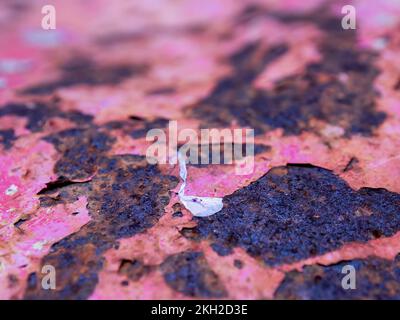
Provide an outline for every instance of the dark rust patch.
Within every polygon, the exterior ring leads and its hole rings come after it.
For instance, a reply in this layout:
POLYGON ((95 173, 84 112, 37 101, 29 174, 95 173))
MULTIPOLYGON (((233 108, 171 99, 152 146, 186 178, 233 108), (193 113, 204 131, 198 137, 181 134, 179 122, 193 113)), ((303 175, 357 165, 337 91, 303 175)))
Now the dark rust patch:
POLYGON ((202 252, 187 251, 185 252, 170 256, 165 260, 161 266, 161 271, 163 272, 166 283, 175 290, 191 297, 218 298, 226 296, 226 292, 217 275, 210 269, 206 260, 202 252))
POLYGON ((359 162, 359 161, 356 157, 352 157, 346 165, 344 169, 343 168, 343 172, 346 172, 352 170, 356 167, 359 162))
POLYGON ((119 64, 102 66, 98 65, 93 61, 86 57, 76 57, 60 66, 61 75, 59 79, 36 85, 27 88, 22 91, 23 94, 39 95, 50 94, 61 88, 72 87, 78 85, 96 86, 103 85, 115 85, 120 83, 130 77, 143 74, 147 69, 145 65, 119 64))
POLYGON ((172 87, 161 87, 159 88, 158 88, 151 90, 146 93, 149 95, 170 95, 176 93, 176 89, 172 87))
POLYGON ((178 218, 183 217, 183 213, 180 211, 176 211, 178 212, 174 212, 172 216, 175 218, 178 218))
POLYGON ((346 261, 340 263, 335 265, 327 266, 315 265, 303 267, 302 272, 294 271, 287 273, 283 281, 275 292, 275 298, 280 299, 310 299, 314 300, 321 299, 325 300, 336 299, 363 299, 396 300, 400 299, 400 256, 397 256, 395 260, 391 261, 373 257, 367 259, 346 261), (354 267, 356 272, 356 289, 343 289, 341 284, 343 279, 347 273, 342 273, 342 268, 346 265, 350 265, 354 267))
MULTIPOLYGON (((86 196, 88 201, 87 207, 92 220, 74 234, 68 236, 52 246, 49 253, 42 260, 41 265, 52 264, 57 272, 57 290, 41 290, 38 284, 32 288, 28 287, 24 298, 31 299, 85 299, 92 293, 98 281, 97 273, 103 266, 103 253, 108 249, 118 246, 118 239, 130 237, 144 231, 154 225, 163 214, 165 205, 170 201, 170 190, 177 185, 178 181, 176 177, 162 175, 157 166, 149 165, 144 157, 129 155, 107 156, 105 152, 111 142, 109 137, 102 131, 91 128, 86 131, 74 130, 68 130, 55 135, 49 139, 63 155, 60 160, 63 165, 56 164, 55 171, 58 175, 70 178, 82 177, 82 171, 85 176, 95 173, 91 179, 83 183, 54 184, 45 189, 40 195, 42 205, 49 206, 64 202, 74 202, 80 194, 86 196), (86 163, 77 162, 75 157, 82 157, 89 159, 86 163)), ((37 279, 42 276, 38 272, 37 279)))
POLYGON ((99 167, 100 163, 111 146, 114 140, 108 136, 105 132, 101 132, 97 127, 91 127, 86 129, 76 128, 63 131, 47 137, 46 140, 54 144, 56 148, 62 155, 62 156, 55 166, 55 172, 63 179, 71 180, 78 179, 87 179, 96 172, 99 167))
POLYGON ((193 227, 191 228, 187 227, 183 227, 179 232, 181 235, 188 239, 195 241, 197 241, 201 239, 200 235, 197 229, 198 228, 193 227))
MULTIPOLYGON (((135 128, 128 133, 134 138, 138 138, 145 137, 149 130, 153 129, 164 128, 168 125, 169 120, 164 118, 156 118, 156 119, 144 121, 144 122, 134 122, 135 128)), ((133 120, 132 117, 131 120, 133 120)))
POLYGON ((243 262, 241 260, 235 259, 234 262, 234 266, 238 269, 242 269, 243 267, 243 262))
POLYGON ((154 129, 164 129, 167 127, 169 120, 164 118, 147 119, 134 115, 129 117, 129 120, 115 121, 109 122, 105 124, 105 128, 112 130, 118 129, 122 130, 125 134, 129 135, 134 138, 141 138, 145 137, 149 130, 154 129))
MULTIPOLYGON (((326 35, 320 41, 321 62, 309 64, 303 73, 287 77, 277 82, 273 90, 256 90, 251 83, 267 65, 285 53, 289 49, 283 44, 268 50, 264 49, 261 43, 256 43, 246 46, 228 59, 233 71, 231 75, 219 81, 209 96, 189 108, 189 113, 200 120, 208 127, 229 127, 233 121, 256 130, 256 134, 281 127, 285 134, 296 135, 304 131, 311 131, 319 134, 320 129, 314 120, 343 128, 346 136, 354 134, 370 135, 386 119, 386 114, 375 109, 375 100, 378 95, 374 88, 374 81, 379 72, 374 65, 375 57, 374 53, 357 47, 357 38, 354 30, 342 30, 340 19, 319 14, 294 18, 278 17, 286 22, 309 22, 317 25, 326 35)), ((249 10, 251 15, 257 14, 258 8, 249 10)))
POLYGON ((400 195, 383 189, 363 188, 357 191, 351 189, 346 182, 328 170, 310 165, 290 165, 282 167, 275 167, 256 181, 224 198, 224 207, 221 212, 207 218, 195 218, 198 226, 190 230, 190 234, 200 238, 206 238, 224 248, 242 247, 252 256, 261 258, 267 265, 274 265, 293 262, 330 251, 350 242, 356 241, 363 242, 376 238, 377 234, 388 237, 400 230, 400 195))
MULTIPOLYGON (((236 143, 221 142, 220 144, 212 143, 207 144, 209 145, 201 144, 193 145, 187 149, 186 155, 198 163, 191 162, 188 163, 189 166, 204 167, 212 164, 214 158, 220 160, 215 162, 218 164, 233 164, 237 161, 242 160, 247 154, 247 144, 245 143, 240 144, 236 143), (240 149, 239 153, 235 154, 235 150, 237 147, 239 151, 240 149), (227 147, 227 150, 224 148, 227 147)), ((272 148, 270 146, 259 144, 254 144, 253 148, 254 155, 258 155, 268 151, 272 148)), ((184 144, 178 144, 178 150, 182 145, 184 144)))
POLYGON ((69 243, 69 239, 75 237, 73 236, 64 239, 53 246, 49 254, 42 259, 42 266, 47 265, 53 265, 56 271, 56 290, 45 290, 41 288, 42 279, 44 275, 40 272, 36 273, 28 278, 28 284, 24 298, 29 300, 58 299, 85 299, 92 293, 98 281, 97 274, 103 266, 103 259, 96 250, 96 245, 88 241, 86 242, 82 239, 79 246, 76 241, 69 243))
POLYGON ((231 254, 232 253, 232 249, 229 246, 223 245, 221 243, 215 242, 217 243, 213 243, 210 245, 213 250, 221 256, 226 256, 231 254))
POLYGON ((236 121, 241 125, 253 128, 258 132, 266 128, 261 120, 263 114, 258 112, 266 108, 264 92, 256 90, 252 87, 251 83, 263 69, 268 64, 275 60, 282 55, 288 50, 287 46, 283 44, 275 47, 269 50, 265 50, 261 43, 254 43, 249 45, 230 57, 229 61, 233 70, 232 75, 225 78, 219 81, 209 96, 192 106, 188 109, 189 113, 202 121, 202 127, 206 128, 225 127, 229 127, 232 122, 236 121))
POLYGON ((17 139, 16 137, 13 129, 6 129, 4 130, 0 130, 0 144, 2 144, 3 145, 5 150, 7 150, 11 148, 13 144, 13 142, 17 139))
POLYGON ((139 280, 141 278, 149 273, 156 268, 156 266, 152 266, 144 265, 141 261, 137 260, 122 260, 119 269, 118 273, 124 275, 130 280, 134 282, 139 280))
POLYGON ((57 180, 46 183, 46 187, 41 190, 36 194, 39 195, 51 194, 53 192, 51 191, 57 190, 61 188, 68 187, 72 185, 77 184, 86 183, 84 182, 77 182, 69 180, 62 176, 57 179, 57 180))
POLYGON ((63 111, 58 108, 57 102, 33 102, 29 104, 17 103, 10 103, 5 105, 0 108, 0 117, 10 115, 27 118, 26 128, 33 132, 38 132, 42 130, 47 121, 53 118, 59 117, 60 118, 67 119, 79 125, 84 125, 92 121, 92 116, 84 114, 78 111, 63 111))
POLYGON ((175 218, 178 218, 183 217, 183 214, 181 210, 182 210, 182 207, 180 203, 175 203, 172 207, 174 212, 173 212, 172 216, 175 218))
POLYGON ((30 216, 28 215, 22 215, 14 224, 14 225, 16 228, 20 228, 24 222, 28 221, 30 218, 30 216))

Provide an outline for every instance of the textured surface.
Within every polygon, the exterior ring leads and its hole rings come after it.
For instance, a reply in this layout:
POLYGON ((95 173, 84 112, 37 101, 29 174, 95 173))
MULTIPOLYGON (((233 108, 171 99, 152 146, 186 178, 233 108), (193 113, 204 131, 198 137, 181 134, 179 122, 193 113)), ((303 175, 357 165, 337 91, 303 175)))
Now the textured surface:
POLYGON ((198 225, 195 229, 199 236, 217 242, 216 251, 224 256, 224 251, 221 246, 244 248, 250 255, 261 257, 266 264, 273 265, 291 262, 324 253, 337 248, 348 242, 354 241, 363 242, 383 236, 391 236, 400 230, 400 195, 383 189, 374 189, 364 188, 357 191, 352 190, 345 182, 327 170, 310 166, 291 165, 284 167, 274 167, 265 175, 249 185, 224 198, 224 209, 219 213, 210 217, 196 219, 198 225))
POLYGON ((54 1, 57 14, 57 29, 46 31, 41 29, 42 1, 4 0, 0 8, 0 299, 179 299, 202 298, 253 299, 399 299, 400 207, 400 36, 400 4, 396 1, 369 0, 351 1, 357 10, 357 30, 342 30, 340 21, 342 1, 249 0, 119 1, 89 0, 54 1), (170 120, 176 120, 179 128, 252 128, 256 130, 254 173, 236 176, 234 164, 189 165, 186 195, 224 198, 224 209, 209 218, 195 218, 178 202, 179 173, 176 165, 150 165, 144 156, 150 143, 145 140, 146 133, 153 128, 166 129, 170 120), (341 267, 353 263, 358 275, 358 290, 344 291, 341 287, 341 267), (42 267, 47 264, 56 267, 56 290, 41 289, 42 267))
POLYGON ((325 267, 317 265, 309 266, 305 267, 302 273, 295 271, 289 272, 276 292, 275 297, 279 299, 383 299, 400 300, 400 289, 398 284, 400 275, 399 260, 397 256, 394 261, 390 261, 376 258, 370 258, 363 260, 356 260, 346 261, 339 264, 325 267), (356 284, 357 290, 343 290, 341 283, 343 276, 341 272, 344 265, 350 265, 354 267, 358 275, 356 284))

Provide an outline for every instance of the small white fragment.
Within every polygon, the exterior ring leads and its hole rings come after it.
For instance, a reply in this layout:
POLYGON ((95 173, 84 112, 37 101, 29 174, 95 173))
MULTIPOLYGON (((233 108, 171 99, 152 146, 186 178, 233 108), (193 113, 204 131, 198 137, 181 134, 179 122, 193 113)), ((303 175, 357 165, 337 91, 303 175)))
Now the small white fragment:
POLYGON ((222 198, 212 197, 185 196, 184 191, 186 185, 187 173, 185 157, 178 151, 178 157, 180 172, 180 177, 182 178, 183 182, 178 193, 179 198, 181 202, 194 216, 201 217, 205 217, 210 216, 222 210, 223 206, 222 198))
POLYGON ((41 240, 43 241, 39 241, 33 244, 32 248, 36 250, 40 250, 44 247, 42 246, 47 243, 45 240, 41 240))
POLYGON ((18 187, 15 185, 13 184, 8 187, 8 188, 5 192, 5 193, 7 196, 11 196, 18 192, 18 187))

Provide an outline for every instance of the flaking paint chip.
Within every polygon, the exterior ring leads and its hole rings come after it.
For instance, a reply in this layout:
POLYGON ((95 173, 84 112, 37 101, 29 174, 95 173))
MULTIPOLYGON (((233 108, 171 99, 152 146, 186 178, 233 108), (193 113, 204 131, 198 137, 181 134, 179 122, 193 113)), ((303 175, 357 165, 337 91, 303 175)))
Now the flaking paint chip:
POLYGON ((180 176, 183 182, 178 193, 179 198, 181 202, 194 216, 201 217, 205 217, 210 216, 220 211, 223 207, 223 203, 222 198, 214 197, 207 197, 191 196, 185 195, 185 191, 187 175, 187 172, 185 156, 182 153, 178 152, 178 156, 179 168, 180 176))

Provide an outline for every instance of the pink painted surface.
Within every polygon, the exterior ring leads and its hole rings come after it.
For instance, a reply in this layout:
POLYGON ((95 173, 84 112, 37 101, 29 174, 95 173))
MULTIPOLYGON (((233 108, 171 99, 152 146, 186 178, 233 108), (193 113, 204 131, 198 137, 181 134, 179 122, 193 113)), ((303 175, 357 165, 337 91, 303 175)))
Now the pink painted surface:
MULTIPOLYGON (((182 128, 199 128, 203 123, 189 114, 187 108, 210 94, 218 81, 232 71, 223 59, 254 40, 261 40, 267 48, 282 42, 289 44, 289 51, 262 70, 253 85, 261 89, 272 90, 278 80, 303 72, 309 63, 320 61, 321 55, 315 43, 321 36, 320 30, 312 24, 300 23, 295 28, 271 17, 255 19, 249 26, 236 26, 234 18, 246 7, 247 1, 185 1, 127 2, 87 1, 54 1, 57 11, 57 29, 52 31, 40 30, 42 1, 33 1, 18 15, 7 1, 0 5, 0 64, 13 59, 22 69, 8 72, 0 69, 0 104, 60 100, 59 109, 66 113, 76 111, 93 116, 93 124, 100 126, 112 121, 124 121, 133 115, 150 121, 159 118, 177 120, 182 128), (119 83, 94 86, 83 84, 61 87, 50 94, 39 97, 19 94, 25 88, 59 78, 59 64, 78 54, 88 56, 100 65, 123 63, 148 66, 149 70, 143 75, 128 78, 119 83), (174 88, 169 94, 147 94, 162 88, 174 88), (105 34, 111 39, 102 46, 98 44, 105 34), (116 45, 110 41, 120 38, 116 45), (212 24, 201 31, 203 25, 212 24)), ((269 146, 268 150, 256 155, 254 173, 242 176, 234 174, 234 166, 189 167, 186 193, 190 195, 223 197, 250 184, 274 167, 294 163, 308 163, 331 170, 356 190, 363 187, 383 188, 400 194, 400 91, 398 87, 400 70, 399 5, 392 1, 354 1, 358 14, 358 45, 375 50, 379 55, 376 62, 381 71, 374 84, 380 95, 377 101, 377 109, 389 115, 371 136, 353 135, 345 138, 343 128, 315 120, 315 131, 286 136, 281 128, 273 129, 256 137, 256 143, 269 146), (355 155, 359 162, 354 170, 343 172, 346 166, 355 155)), ((73 203, 59 204, 49 208, 41 207, 38 194, 48 183, 56 181, 55 164, 63 156, 45 137, 80 125, 58 115, 45 120, 40 130, 33 132, 27 127, 28 119, 22 115, 0 116, 0 130, 14 129, 15 139, 11 148, 0 145, 0 299, 23 298, 28 275, 40 268, 42 258, 47 255, 52 245, 78 231, 91 220, 87 207, 88 200, 83 196, 73 203), (10 275, 16 276, 18 282, 10 284, 10 275), (15 225, 20 219, 26 220, 21 227, 15 225)), ((118 272, 121 261, 138 259, 147 265, 158 266, 169 256, 189 250, 202 251, 210 268, 218 276, 230 299, 270 299, 288 271, 317 263, 328 265, 344 260, 377 256, 391 260, 400 252, 399 234, 362 243, 350 243, 332 252, 276 267, 269 267, 237 247, 230 256, 221 257, 212 250, 208 240, 190 241, 179 232, 184 228, 195 226, 190 212, 182 208, 183 218, 174 219, 172 205, 177 202, 178 185, 171 193, 171 198, 161 218, 150 228, 129 238, 119 239, 119 247, 107 249, 103 255, 105 261, 90 299, 185 299, 190 297, 168 286, 160 270, 156 268, 138 280, 121 287, 126 277, 118 272), (233 267, 234 259, 243 261, 244 267, 240 269, 233 267)), ((109 156, 127 154, 144 155, 150 143, 143 137, 132 136, 122 129, 112 129, 109 135, 117 139, 108 152, 109 156)), ((317 8, 322 1, 288 1, 255 1, 269 11, 304 12, 317 8)), ((160 167, 162 173, 179 177, 177 166, 167 164, 160 167)))

